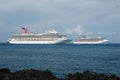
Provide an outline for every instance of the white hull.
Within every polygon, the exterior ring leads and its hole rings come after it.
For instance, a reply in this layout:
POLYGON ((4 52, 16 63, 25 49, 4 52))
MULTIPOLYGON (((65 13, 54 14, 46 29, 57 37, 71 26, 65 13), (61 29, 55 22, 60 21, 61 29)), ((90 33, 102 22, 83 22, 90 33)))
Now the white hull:
POLYGON ((85 41, 86 42, 74 41, 73 44, 103 44, 108 43, 108 40, 102 40, 104 41, 100 41, 92 42, 93 41, 89 42, 85 41))
POLYGON ((64 43, 68 41, 68 39, 66 38, 62 39, 58 39, 53 41, 18 41, 14 40, 12 41, 8 41, 9 44, 55 44, 64 43))

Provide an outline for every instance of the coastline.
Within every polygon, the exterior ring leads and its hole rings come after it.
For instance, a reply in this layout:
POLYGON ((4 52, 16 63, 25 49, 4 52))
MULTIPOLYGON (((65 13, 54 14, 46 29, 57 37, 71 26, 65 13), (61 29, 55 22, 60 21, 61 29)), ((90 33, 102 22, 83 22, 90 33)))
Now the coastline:
POLYGON ((8 68, 0 68, 0 80, 120 80, 120 77, 119 77, 115 75, 111 75, 109 76, 104 74, 100 74, 95 72, 89 71, 84 71, 83 73, 79 72, 77 72, 73 74, 68 74, 66 78, 62 79, 55 77, 50 70, 41 71, 39 70, 32 69, 20 70, 15 72, 11 72, 8 68))

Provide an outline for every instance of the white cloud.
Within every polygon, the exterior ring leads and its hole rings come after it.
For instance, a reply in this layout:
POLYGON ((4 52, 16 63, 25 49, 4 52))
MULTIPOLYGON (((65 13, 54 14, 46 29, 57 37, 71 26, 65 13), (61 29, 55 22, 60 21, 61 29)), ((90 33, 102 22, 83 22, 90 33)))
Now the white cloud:
POLYGON ((73 28, 66 29, 66 33, 71 34, 80 35, 84 32, 82 28, 83 27, 79 25, 73 28))
POLYGON ((39 10, 46 10, 44 9, 48 8, 53 5, 57 6, 58 5, 63 2, 65 1, 63 0, 0 0, 0 12, 12 12, 22 10, 30 10, 28 9, 32 10, 33 9, 41 11, 39 10))
MULTIPOLYGON (((45 3, 49 0, 4 0, 0 1, 0 11, 3 12, 9 12, 7 13, 14 12, 23 10, 27 10, 38 9, 38 4, 39 2, 41 6, 46 5, 44 4, 48 5, 45 3)), ((41 8, 43 8, 42 6, 41 8)))

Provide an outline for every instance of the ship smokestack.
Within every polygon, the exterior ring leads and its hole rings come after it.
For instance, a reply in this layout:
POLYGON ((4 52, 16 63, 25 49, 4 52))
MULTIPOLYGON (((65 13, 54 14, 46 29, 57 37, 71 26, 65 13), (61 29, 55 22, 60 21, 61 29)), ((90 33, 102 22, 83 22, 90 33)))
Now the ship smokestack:
POLYGON ((27 28, 23 27, 22 30, 23 28, 23 33, 25 34, 29 34, 29 32, 27 28))

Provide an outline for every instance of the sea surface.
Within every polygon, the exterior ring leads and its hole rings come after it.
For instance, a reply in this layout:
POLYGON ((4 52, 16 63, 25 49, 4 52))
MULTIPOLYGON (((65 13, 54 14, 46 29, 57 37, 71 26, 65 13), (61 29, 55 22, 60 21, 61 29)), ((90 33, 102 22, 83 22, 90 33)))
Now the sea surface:
POLYGON ((26 69, 35 69, 43 71, 44 70, 49 70, 57 77, 63 78, 66 77, 69 73, 82 72, 87 70, 92 71, 94 71, 98 73, 103 73, 107 75, 116 74, 114 75, 120 76, 120 44, 112 44, 94 45, 84 45, 66 44, 47 45, 18 45, 2 44, 1 42, 0 47, 0 68, 8 68, 12 71, 16 71, 26 69))

